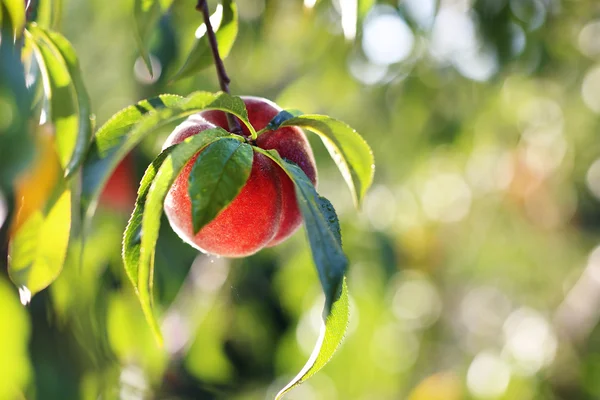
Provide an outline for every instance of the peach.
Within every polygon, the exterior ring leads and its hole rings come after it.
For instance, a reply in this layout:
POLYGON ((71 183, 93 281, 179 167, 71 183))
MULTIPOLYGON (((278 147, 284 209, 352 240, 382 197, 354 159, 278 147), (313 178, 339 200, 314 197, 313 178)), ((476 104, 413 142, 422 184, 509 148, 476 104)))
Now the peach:
MULTIPOLYGON (((168 192, 164 206, 165 212, 172 227, 182 239, 203 252, 229 257, 242 257, 250 255, 265 247, 273 246, 282 242, 294 233, 301 223, 302 219, 295 196, 294 184, 283 170, 269 158, 255 151, 250 176, 239 194, 219 215, 200 230, 197 234, 193 233, 190 197, 188 193, 188 179, 197 155, 188 162, 168 192)), ((317 180, 317 172, 311 148, 302 130, 295 127, 286 127, 263 133, 257 139, 255 145, 260 148, 277 150, 282 157, 297 164, 315 185, 317 180)), ((180 142, 186 138, 217 126, 229 130, 225 112, 211 110, 202 112, 192 116, 175 128, 164 144, 163 149, 180 142)), ((258 131, 265 127, 281 109, 271 101, 262 98, 250 97, 242 97, 247 109, 250 123, 258 131)), ((249 137, 248 128, 241 124, 244 136, 249 137)))

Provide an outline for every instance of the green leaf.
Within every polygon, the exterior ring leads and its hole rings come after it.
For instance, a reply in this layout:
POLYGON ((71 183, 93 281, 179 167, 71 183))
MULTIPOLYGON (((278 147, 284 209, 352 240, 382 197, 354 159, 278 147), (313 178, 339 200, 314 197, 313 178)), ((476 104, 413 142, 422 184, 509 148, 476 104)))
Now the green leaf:
POLYGON ((62 6, 62 0, 36 0, 35 20, 38 25, 43 28, 50 29, 56 29, 61 22, 62 6))
POLYGON ((374 168, 374 160, 372 152, 369 146, 361 136, 351 127, 340 121, 327 116, 319 115, 310 115, 290 116, 281 111, 270 124, 272 130, 285 126, 295 126, 315 132, 319 135, 332 158, 336 163, 351 192, 355 205, 359 207, 365 195, 373 180, 374 168))
POLYGON ((277 156, 279 164, 290 177, 295 184, 296 198, 303 218, 313 257, 326 298, 326 305, 329 306, 340 290, 340 286, 347 267, 348 261, 342 249, 339 221, 332 205, 326 198, 319 196, 310 180, 300 167, 277 156))
POLYGON ((306 231, 319 278, 325 294, 324 321, 320 336, 311 356, 299 374, 277 394, 276 400, 281 398, 285 393, 309 378, 321 369, 330 359, 343 340, 346 331, 348 320, 348 298, 345 277, 348 261, 343 251, 339 221, 332 205, 326 198, 319 196, 310 180, 299 166, 281 158, 275 150, 266 150, 255 148, 255 150, 270 157, 285 171, 295 184, 296 198, 304 220, 306 231))
POLYGON ((78 128, 77 137, 73 153, 65 171, 66 176, 70 176, 81 164, 92 139, 93 134, 92 127, 92 117, 89 96, 84 84, 78 59, 75 51, 70 42, 61 35, 55 32, 48 32, 48 37, 53 43, 60 53, 65 63, 71 77, 77 103, 78 121, 78 128))
POLYGON ((40 210, 33 213, 29 217, 14 235, 10 243, 9 252, 10 261, 8 271, 13 282, 23 291, 29 291, 32 295, 47 287, 59 274, 62 269, 66 254, 71 226, 71 190, 65 190, 51 206, 46 214, 40 210))
POLYGON ((88 95, 84 86, 76 54, 70 43, 58 33, 46 31, 34 24, 30 24, 27 35, 39 59, 46 93, 50 103, 50 118, 55 126, 57 151, 66 175, 70 176, 79 166, 82 162, 92 137, 91 115, 88 95))
MULTIPOLYGON (((211 25, 215 31, 215 35, 217 40, 219 53, 221 59, 225 59, 228 55, 235 41, 238 31, 238 15, 237 8, 233 0, 223 0, 215 12, 210 18, 211 25)), ((197 38, 186 60, 180 70, 173 76, 173 80, 189 77, 203 69, 213 64, 213 58, 211 49, 206 32, 206 27, 203 23, 196 31, 197 38)))
POLYGON ((116 166, 144 137, 168 124, 182 119, 203 110, 214 109, 225 111, 234 114, 253 131, 249 122, 244 103, 240 98, 223 93, 195 92, 184 98, 172 95, 162 95, 128 107, 116 114, 97 131, 96 136, 84 163, 83 170, 82 205, 84 211, 88 217, 92 215, 99 196, 105 183, 116 166))
POLYGON ((347 284, 344 277, 339 295, 334 300, 330 311, 324 318, 324 322, 321 328, 319 337, 311 355, 309 359, 300 372, 282 389, 276 395, 275 400, 281 399, 285 394, 311 377, 326 365, 332 357, 337 349, 344 339, 348 324, 349 316, 349 305, 347 284))
POLYGON ((217 139, 233 136, 221 128, 205 130, 202 134, 195 135, 172 147, 167 151, 163 152, 146 172, 139 190, 135 208, 125 231, 123 243, 123 258, 126 271, 133 284, 145 316, 158 342, 162 344, 162 334, 153 313, 153 284, 155 247, 158 236, 164 200, 169 189, 185 164, 197 153, 203 148, 217 139))
POLYGON ((141 245, 142 219, 145 204, 148 192, 158 170, 166 158, 174 148, 170 146, 158 155, 147 168, 141 180, 134 209, 124 232, 123 241, 123 256, 125 270, 134 287, 137 287, 139 258, 141 245))
POLYGON ((215 142, 208 146, 198 157, 189 176, 188 192, 191 200, 193 228, 195 233, 199 232, 201 228, 214 219, 222 210, 226 208, 241 191, 250 175, 253 159, 253 151, 251 146, 234 139, 224 139, 215 142))
POLYGON ((155 25, 160 15, 161 5, 158 0, 134 0, 135 39, 142 58, 151 76, 153 76, 153 71, 149 53, 146 44, 152 29, 155 25))
POLYGON ((3 7, 0 7, 0 22, 3 26, 7 25, 6 19, 10 21, 8 22, 12 28, 14 36, 17 38, 21 37, 26 22, 25 1, 13 0, 0 0, 0 2, 3 7))

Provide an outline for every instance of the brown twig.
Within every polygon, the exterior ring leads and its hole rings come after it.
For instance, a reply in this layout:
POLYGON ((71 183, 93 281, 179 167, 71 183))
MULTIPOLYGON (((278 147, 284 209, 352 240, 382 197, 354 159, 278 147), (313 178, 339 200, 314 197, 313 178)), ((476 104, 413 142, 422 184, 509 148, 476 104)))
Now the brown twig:
MULTIPOLYGON (((212 52, 213 57, 221 90, 226 93, 230 94, 229 87, 230 79, 226 72, 223 61, 219 53, 217 39, 211 24, 209 11, 207 1, 205 0, 198 0, 196 7, 196 10, 202 13, 207 32, 207 35, 212 52)), ((232 114, 226 113, 229 129, 232 133, 241 134, 242 130, 240 123, 232 114)))

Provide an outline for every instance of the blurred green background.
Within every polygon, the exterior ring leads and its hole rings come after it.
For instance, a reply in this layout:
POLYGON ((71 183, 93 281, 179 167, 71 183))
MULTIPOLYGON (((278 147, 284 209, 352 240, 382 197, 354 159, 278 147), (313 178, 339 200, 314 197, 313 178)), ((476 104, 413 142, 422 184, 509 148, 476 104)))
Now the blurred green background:
MULTIPOLYGON (((600 3, 593 0, 303 0, 238 0, 240 22, 238 38, 226 62, 233 94, 268 97, 286 108, 331 115, 352 125, 371 144, 376 160, 375 183, 358 213, 340 175, 319 141, 311 137, 319 168, 319 192, 331 200, 340 215, 345 250, 350 259, 351 324, 344 344, 326 368, 285 398, 308 400, 600 399, 600 228, 600 3)), ((97 213, 81 271, 77 265, 78 245, 74 242, 60 278, 23 308, 16 289, 2 273, 0 282, 0 398, 46 399, 270 399, 305 363, 317 338, 323 299, 303 230, 284 244, 241 261, 207 257, 183 243, 163 220, 156 261, 156 301, 166 342, 164 349, 156 346, 120 261, 121 236, 131 209, 126 203, 106 201, 97 213)), ((123 107, 160 92, 186 94, 195 90, 219 90, 213 69, 173 84, 170 79, 187 56, 201 19, 193 1, 177 1, 153 32, 150 44, 156 76, 150 77, 139 58, 134 41, 130 1, 65 0, 60 28, 77 50, 98 126, 123 107)), ((130 170, 117 186, 127 200, 143 171, 170 132, 166 131, 145 141, 130 157, 130 170)))

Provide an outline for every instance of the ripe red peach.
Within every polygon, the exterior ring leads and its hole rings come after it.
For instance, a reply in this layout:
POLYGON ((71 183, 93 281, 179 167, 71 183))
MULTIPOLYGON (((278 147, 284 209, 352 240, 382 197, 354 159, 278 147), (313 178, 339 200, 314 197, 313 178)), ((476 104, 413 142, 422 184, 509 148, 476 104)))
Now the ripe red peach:
MULTIPOLYGON (((193 233, 190 198, 188 192, 188 178, 198 154, 192 158, 183 169, 168 192, 164 206, 165 212, 172 227, 182 239, 203 252, 228 257, 242 257, 250 255, 265 247, 274 246, 282 242, 296 231, 302 220, 295 195, 294 184, 283 170, 269 158, 255 151, 250 176, 238 196, 213 220, 201 229, 197 234, 193 233)), ((312 150, 302 130, 295 127, 285 127, 272 131, 267 131, 258 137, 255 145, 260 148, 277 150, 282 157, 297 164, 316 186, 317 173, 312 150)), ((195 114, 175 128, 164 144, 163 149, 180 142, 186 138, 217 126, 229 130, 225 112, 211 110, 195 114)), ((265 127, 281 109, 271 101, 262 98, 250 97, 242 97, 247 109, 250 122, 257 132, 265 127)), ((249 136, 248 128, 241 124, 245 136, 249 136)))

